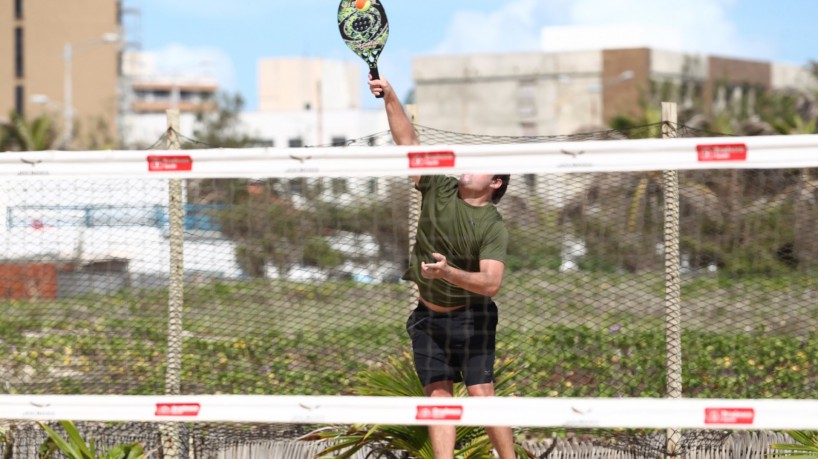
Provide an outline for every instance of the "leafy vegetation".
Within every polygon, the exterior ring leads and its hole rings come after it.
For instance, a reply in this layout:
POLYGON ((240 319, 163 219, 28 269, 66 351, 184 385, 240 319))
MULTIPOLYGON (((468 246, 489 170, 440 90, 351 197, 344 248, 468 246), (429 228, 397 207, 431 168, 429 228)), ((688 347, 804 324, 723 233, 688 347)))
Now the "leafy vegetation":
MULTIPOLYGON (((357 425, 349 428, 338 426, 323 428, 305 436, 301 440, 328 441, 333 443, 320 453, 321 457, 337 457, 341 459, 348 459, 363 449, 368 448, 380 458, 392 458, 435 459, 427 428, 423 426, 357 425)), ((411 356, 406 352, 390 357, 382 364, 363 371, 356 376, 352 390, 356 395, 367 396, 388 396, 421 397, 425 396, 423 387, 415 372, 411 356)), ((472 426, 457 426, 455 457, 467 459, 490 458, 492 445, 483 428, 472 426)), ((514 392, 515 362, 509 359, 499 363, 495 370, 495 390, 498 396, 511 396, 514 392)), ((455 397, 467 397, 467 391, 461 383, 455 386, 455 397)), ((532 457, 525 449, 518 445, 516 447, 518 457, 532 457)))
MULTIPOLYGON (((186 393, 301 394, 348 394, 354 389, 354 375, 408 349, 409 343, 403 328, 411 295, 404 284, 365 285, 348 282, 305 284, 281 281, 256 280, 207 284, 186 290, 182 391, 186 393)), ((661 278, 652 276, 628 277, 615 274, 543 273, 513 277, 498 298, 501 314, 498 342, 498 357, 516 357, 521 368, 515 379, 519 394, 534 396, 662 396, 665 390, 664 337, 661 278)), ((163 392, 166 345, 166 291, 134 291, 112 296, 42 302, 0 301, 0 358, 5 388, 26 393, 99 393, 154 394, 163 392)), ((811 363, 818 352, 818 316, 813 309, 793 309, 786 298, 814 296, 814 273, 804 275, 746 280, 699 277, 684 283, 686 317, 683 336, 685 397, 809 398, 817 396, 818 367, 811 363), (732 298, 728 303, 712 303, 713 296, 732 298), (753 306, 747 309, 744 298, 752 298, 753 306)))
POLYGON ((54 147, 57 137, 51 118, 47 115, 40 116, 30 121, 27 120, 15 112, 12 112, 9 117, 11 121, 6 125, 0 125, 0 152, 5 151, 38 151, 47 150, 54 147))
POLYGON ((125 445, 117 445, 106 451, 97 450, 94 439, 85 440, 73 422, 69 421, 60 421, 60 424, 65 431, 67 437, 64 437, 45 423, 38 423, 48 433, 48 439, 39 446, 38 453, 38 459, 50 459, 58 457, 64 457, 68 459, 141 459, 144 455, 144 450, 139 442, 125 445))
POLYGON ((814 431, 792 431, 785 431, 796 443, 778 444, 771 445, 774 450, 779 451, 774 457, 786 457, 789 459, 813 459, 818 458, 818 432, 814 431))

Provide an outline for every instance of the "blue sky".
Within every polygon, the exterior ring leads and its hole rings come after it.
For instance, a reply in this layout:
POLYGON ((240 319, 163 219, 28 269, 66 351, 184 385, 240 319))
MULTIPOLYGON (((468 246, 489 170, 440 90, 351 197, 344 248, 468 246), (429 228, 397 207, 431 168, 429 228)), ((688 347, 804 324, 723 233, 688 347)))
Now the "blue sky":
MULTIPOLYGON (((651 39, 652 47, 753 59, 778 61, 801 65, 818 58, 818 0, 520 0, 514 1, 458 0, 430 1, 383 0, 390 22, 390 37, 379 63, 380 72, 403 94, 410 89, 412 58, 417 55, 533 51, 542 49, 541 29, 548 26, 602 26, 624 24, 669 32, 651 39)), ((259 58, 299 56, 349 60, 361 63, 363 76, 366 66, 341 42, 336 23, 338 0, 303 0, 290 2, 279 0, 126 0, 126 6, 141 9, 141 18, 131 36, 139 38, 143 51, 156 53, 159 69, 166 73, 179 75, 208 74, 216 77, 226 91, 243 95, 248 110, 256 109, 256 63, 259 58)), ((364 106, 373 107, 380 102, 364 95, 364 106)), ((592 37, 602 48, 610 37, 592 37)))

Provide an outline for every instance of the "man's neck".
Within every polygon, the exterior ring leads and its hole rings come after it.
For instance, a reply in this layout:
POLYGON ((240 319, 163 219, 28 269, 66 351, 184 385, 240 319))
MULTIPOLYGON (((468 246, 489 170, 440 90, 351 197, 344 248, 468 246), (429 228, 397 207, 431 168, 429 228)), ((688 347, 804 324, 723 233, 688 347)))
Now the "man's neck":
POLYGON ((484 193, 476 195, 469 195, 468 193, 461 189, 459 193, 460 198, 467 203, 475 207, 482 207, 488 205, 492 205, 491 197, 491 193, 484 193))

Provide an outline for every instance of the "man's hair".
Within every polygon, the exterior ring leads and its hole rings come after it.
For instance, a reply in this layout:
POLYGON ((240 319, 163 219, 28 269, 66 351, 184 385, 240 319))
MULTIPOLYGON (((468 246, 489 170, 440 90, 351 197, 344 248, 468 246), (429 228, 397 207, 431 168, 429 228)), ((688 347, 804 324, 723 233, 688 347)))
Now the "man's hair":
POLYGON ((506 192, 510 179, 510 175, 494 175, 492 180, 499 179, 502 181, 502 185, 497 189, 493 191, 491 199, 494 204, 498 204, 506 192))

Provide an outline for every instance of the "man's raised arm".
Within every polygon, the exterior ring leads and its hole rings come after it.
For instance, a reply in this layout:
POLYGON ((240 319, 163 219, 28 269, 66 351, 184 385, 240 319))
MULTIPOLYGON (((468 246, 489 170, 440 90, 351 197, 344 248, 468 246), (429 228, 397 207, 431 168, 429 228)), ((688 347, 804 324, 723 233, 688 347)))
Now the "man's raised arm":
MULTIPOLYGON (((386 113, 391 133, 394 141, 396 145, 419 145, 419 141, 413 126, 407 115, 396 93, 387 80, 383 79, 377 80, 370 80, 369 84, 371 92, 376 95, 383 93, 386 113)), ((412 176, 412 181, 417 184, 421 176, 412 176)))

